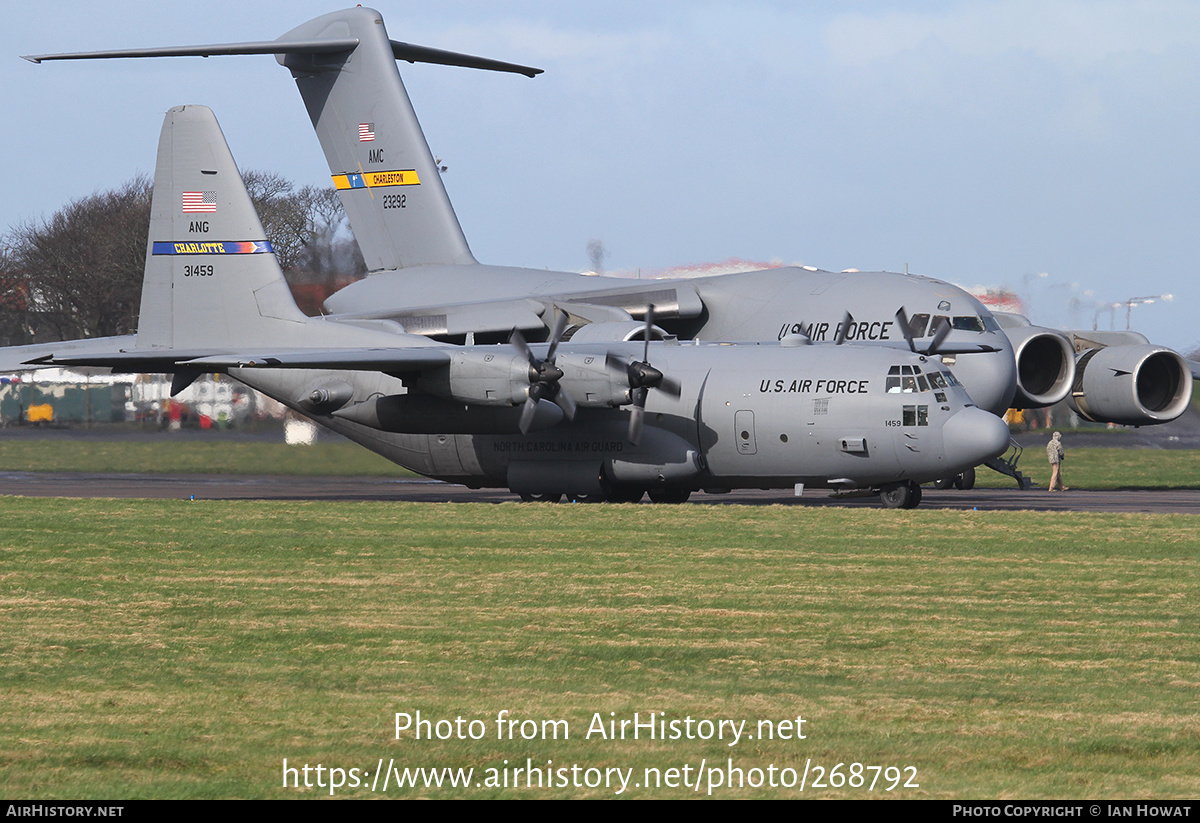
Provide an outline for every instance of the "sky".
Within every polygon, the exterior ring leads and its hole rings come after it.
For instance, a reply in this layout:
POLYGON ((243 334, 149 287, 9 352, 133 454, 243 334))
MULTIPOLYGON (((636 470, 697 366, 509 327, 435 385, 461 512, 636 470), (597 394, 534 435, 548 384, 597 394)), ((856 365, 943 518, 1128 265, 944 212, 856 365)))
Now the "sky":
MULTIPOLYGON (((1023 297, 1034 322, 1068 328, 1124 328, 1126 311, 1110 305, 1141 296, 1173 295, 1130 311, 1131 328, 1182 352, 1200 347, 1195 315, 1200 306, 1200 156, 1200 5, 1189 0, 950 0, 926 2, 554 2, 550 0, 376 2, 392 39, 545 68, 537 79, 451 67, 399 65, 433 152, 448 166, 444 180, 472 250, 481 262, 574 271, 590 269, 588 244, 603 242, 606 270, 632 272, 739 258, 841 269, 909 271, 971 287, 1008 287, 1023 297)), ((289 73, 268 56, 28 63, 19 54, 266 40, 340 6, 300 0, 286 4, 220 0, 192 3, 130 0, 113 9, 99 3, 46 1, 6 6, 0 28, 0 139, 10 171, 0 192, 0 230, 48 216, 67 202, 152 172, 163 114, 174 105, 198 103, 214 109, 240 168, 278 172, 300 184, 330 185, 329 172, 289 73)))

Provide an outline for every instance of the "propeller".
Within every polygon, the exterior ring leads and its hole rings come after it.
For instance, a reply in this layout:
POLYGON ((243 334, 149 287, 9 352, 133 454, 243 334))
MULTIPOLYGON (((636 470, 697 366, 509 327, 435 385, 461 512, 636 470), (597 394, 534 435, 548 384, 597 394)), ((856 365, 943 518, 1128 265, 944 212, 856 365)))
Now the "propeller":
POLYGON ((842 345, 846 340, 850 327, 854 320, 850 312, 848 310, 845 314, 842 322, 838 328, 835 337, 835 345, 842 345))
POLYGON ((633 445, 639 445, 644 420, 645 406, 650 388, 659 389, 676 398, 681 395, 681 385, 649 364, 649 346, 653 325, 654 307, 651 303, 647 309, 644 336, 643 357, 641 361, 627 362, 617 355, 609 353, 605 361, 611 370, 625 373, 630 387, 632 404, 628 438, 633 445))
POLYGON ((939 317, 934 334, 933 339, 926 352, 928 354, 938 354, 941 346, 952 329, 952 325, 948 319, 944 317, 939 317))
POLYGON ((904 308, 900 307, 897 311, 895 317, 903 335, 912 353, 918 353, 910 324, 910 321, 904 308))
POLYGON ((569 394, 560 387, 559 382, 564 373, 554 363, 557 348, 568 323, 568 315, 556 310, 556 316, 546 357, 539 360, 529 347, 520 331, 514 328, 510 337, 510 343, 528 360, 530 367, 528 372, 530 384, 527 399, 523 407, 519 423, 521 434, 527 434, 534 420, 539 402, 544 399, 553 402, 560 407, 568 420, 573 420, 576 412, 576 404, 569 394))
POLYGON ((939 316, 936 321, 932 341, 924 352, 919 352, 912 334, 908 317, 903 307, 896 312, 896 319, 912 353, 922 353, 930 355, 936 355, 952 329, 952 325, 947 318, 939 316))

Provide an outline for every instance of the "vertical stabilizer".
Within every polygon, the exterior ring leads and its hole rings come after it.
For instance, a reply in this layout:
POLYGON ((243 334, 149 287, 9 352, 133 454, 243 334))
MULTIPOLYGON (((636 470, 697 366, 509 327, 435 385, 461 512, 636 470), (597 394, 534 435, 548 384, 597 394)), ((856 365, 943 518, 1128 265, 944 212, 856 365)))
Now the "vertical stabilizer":
POLYGON ((25 56, 34 63, 57 60, 271 54, 293 73, 370 272, 431 264, 475 264, 396 66, 396 60, 450 65, 536 76, 541 69, 390 40, 379 12, 362 6, 318 17, 271 41, 143 48, 25 56))
POLYGON ((212 110, 202 106, 175 107, 166 114, 158 149, 137 343, 137 348, 227 348, 231 346, 287 346, 304 329, 307 319, 296 306, 212 110))
POLYGON ((396 57, 379 12, 361 7, 325 15, 300 26, 277 40, 284 48, 288 42, 355 38, 359 44, 351 51, 331 54, 284 52, 277 59, 292 72, 322 147, 368 269, 374 271, 428 264, 475 263, 396 66, 396 57))

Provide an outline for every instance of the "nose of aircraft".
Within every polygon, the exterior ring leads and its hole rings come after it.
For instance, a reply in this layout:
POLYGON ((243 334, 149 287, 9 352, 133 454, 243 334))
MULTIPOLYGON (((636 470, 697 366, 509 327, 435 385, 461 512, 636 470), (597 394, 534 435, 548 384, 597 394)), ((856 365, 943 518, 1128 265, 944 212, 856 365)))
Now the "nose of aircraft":
MULTIPOLYGON (((996 415, 1003 415, 1011 404, 1016 386, 1016 369, 1015 360, 1010 349, 1007 351, 959 355, 955 364, 951 369, 977 406, 996 415)), ((997 345, 1008 346, 1007 339, 997 333, 998 342, 989 340, 997 345)))
POLYGON ((943 426, 943 441, 947 460, 952 466, 966 468, 975 466, 1006 451, 1010 443, 1010 434, 1007 424, 995 415, 976 407, 966 407, 955 413, 943 426))

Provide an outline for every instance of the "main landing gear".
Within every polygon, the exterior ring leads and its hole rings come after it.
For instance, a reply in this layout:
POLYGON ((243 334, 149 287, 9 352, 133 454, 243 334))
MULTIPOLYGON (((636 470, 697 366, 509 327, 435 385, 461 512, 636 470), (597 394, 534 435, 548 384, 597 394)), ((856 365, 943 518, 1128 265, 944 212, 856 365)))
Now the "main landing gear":
POLYGON ((974 488, 976 476, 974 467, 964 472, 954 476, 941 479, 934 483, 934 488, 940 490, 946 490, 953 487, 959 490, 970 490, 974 488))
POLYGON ((890 485, 882 488, 880 492, 880 497, 884 507, 895 509, 899 508, 910 509, 916 508, 920 503, 922 496, 921 486, 911 481, 907 481, 902 483, 890 485))

